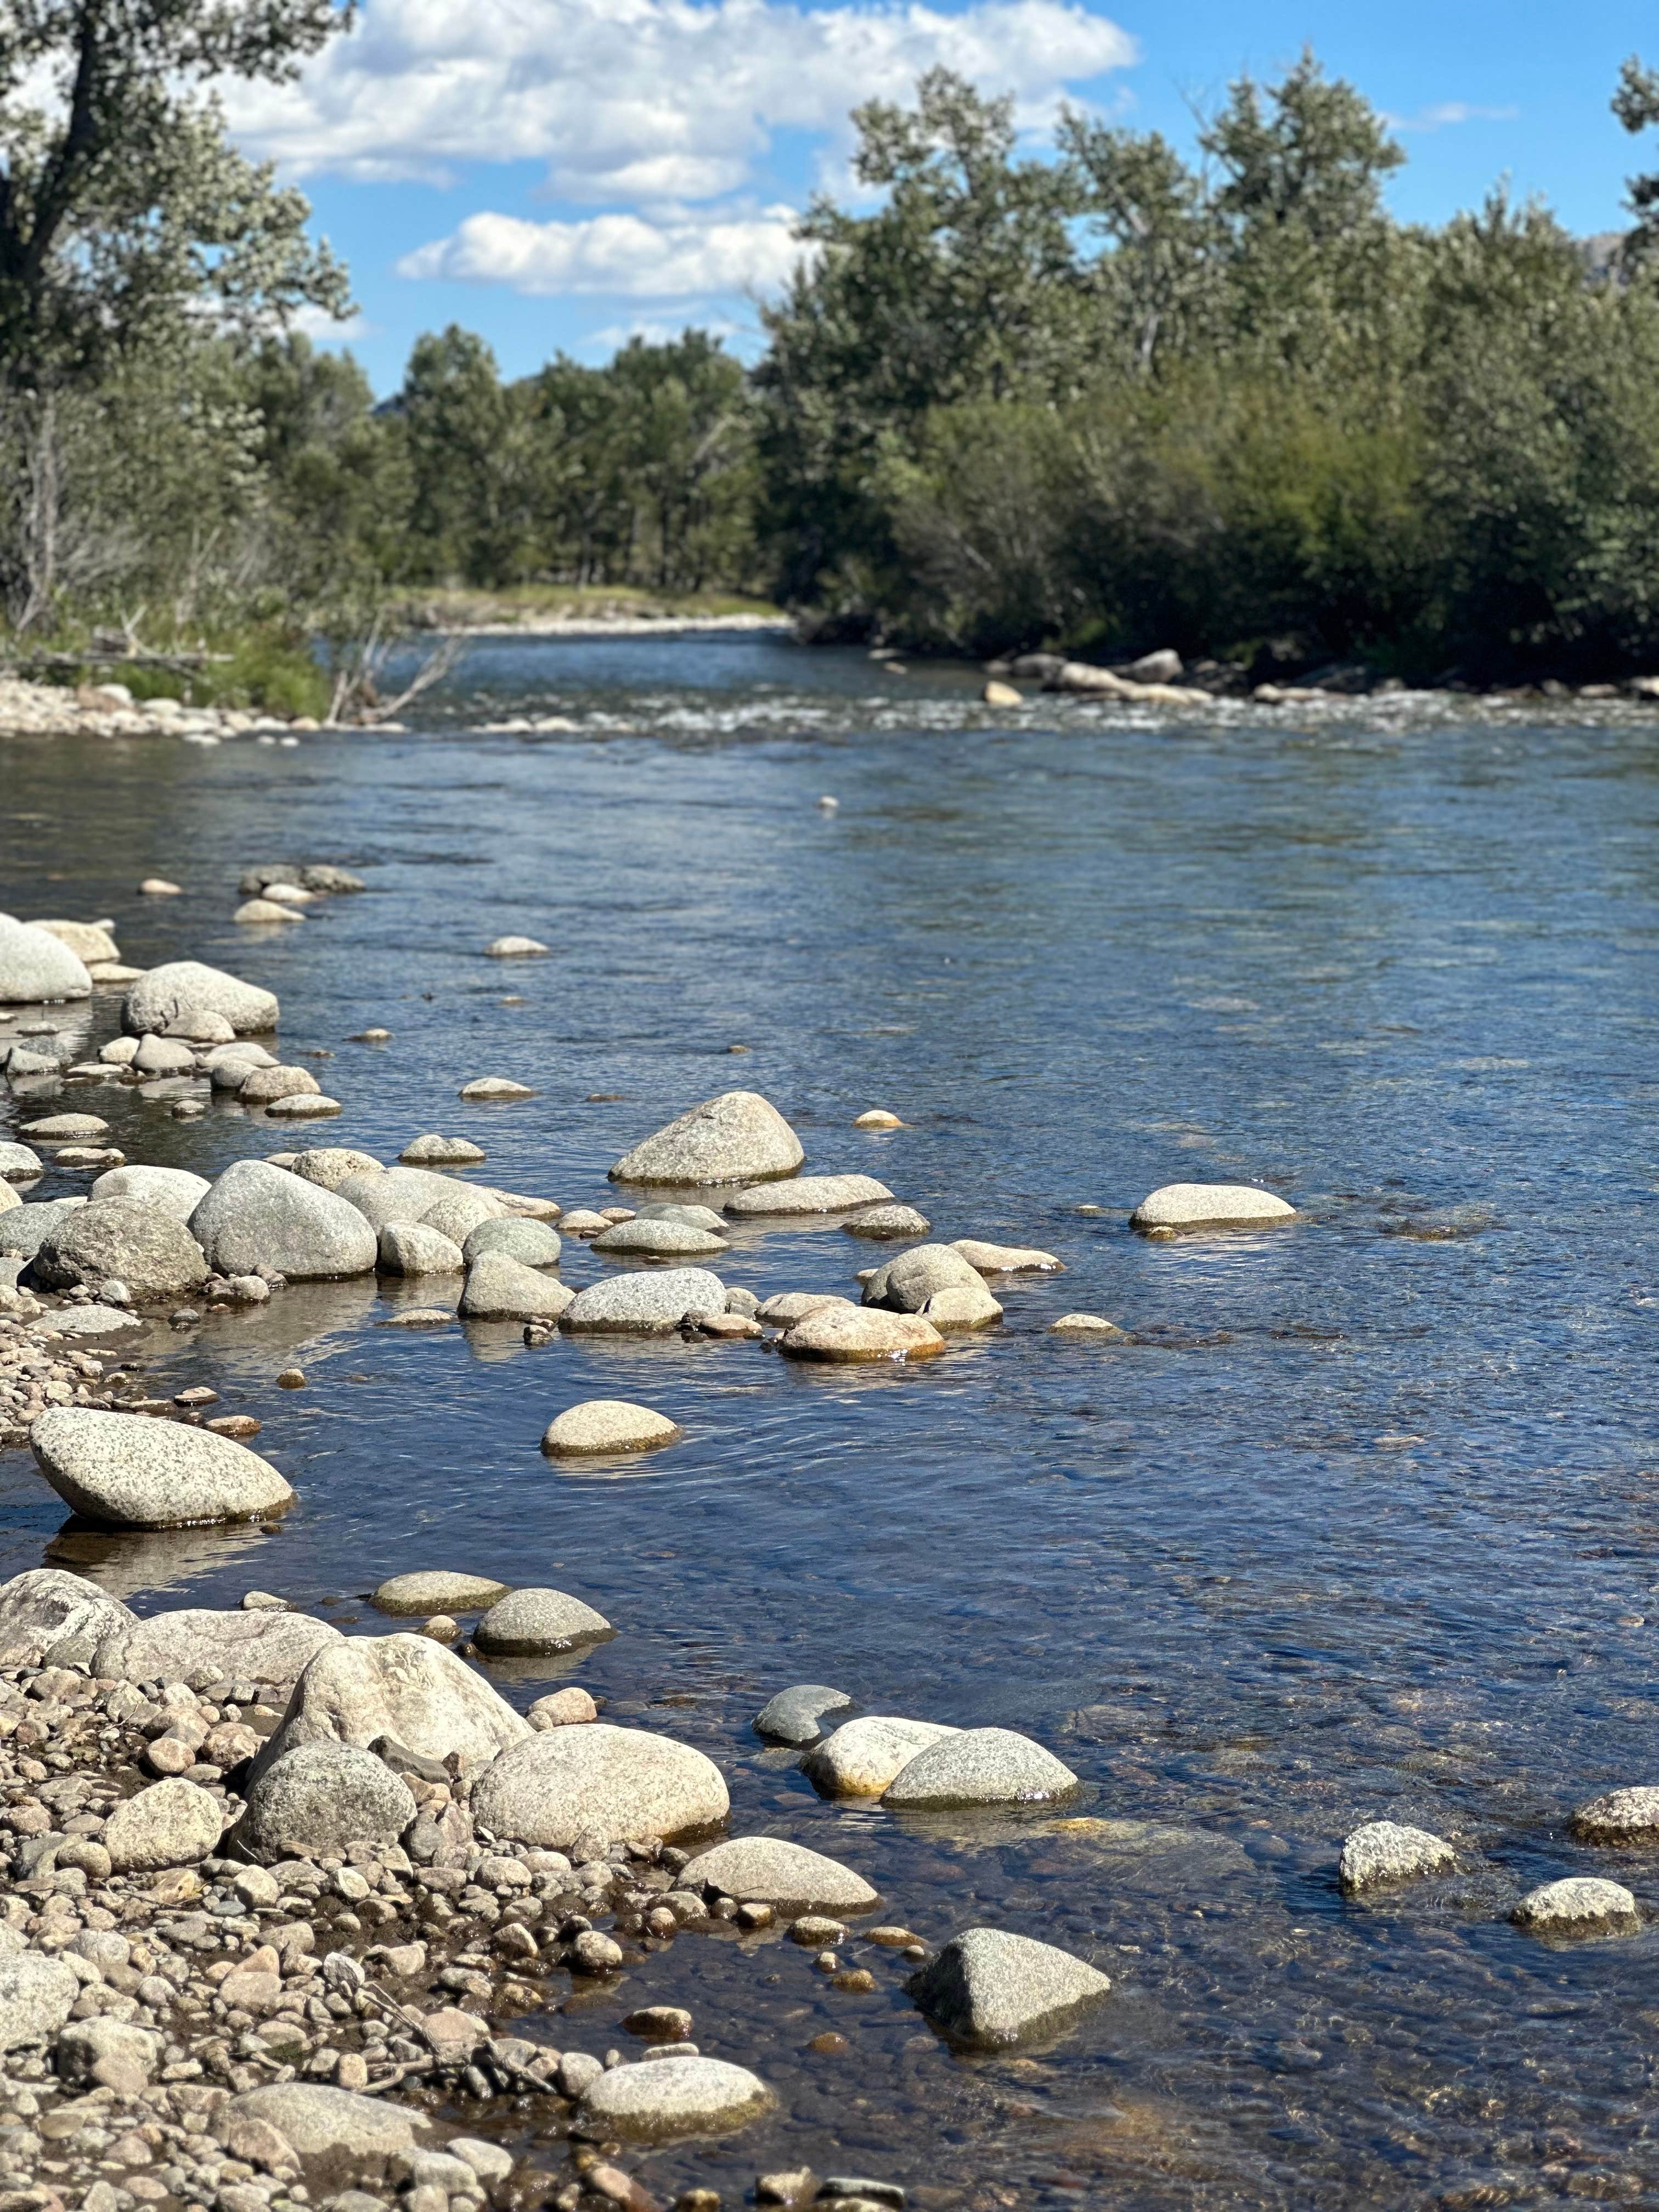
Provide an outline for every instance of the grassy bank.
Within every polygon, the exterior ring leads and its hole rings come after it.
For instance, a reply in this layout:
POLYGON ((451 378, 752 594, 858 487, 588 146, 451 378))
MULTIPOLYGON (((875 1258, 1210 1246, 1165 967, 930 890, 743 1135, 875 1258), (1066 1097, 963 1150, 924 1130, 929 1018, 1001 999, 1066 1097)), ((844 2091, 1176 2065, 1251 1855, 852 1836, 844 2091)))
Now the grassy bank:
POLYGON ((766 599, 716 590, 666 593, 621 584, 585 586, 531 583, 497 589, 454 588, 400 594, 392 612, 397 626, 412 630, 443 630, 515 627, 529 630, 565 623, 710 619, 749 617, 769 620, 786 620, 785 611, 766 599))

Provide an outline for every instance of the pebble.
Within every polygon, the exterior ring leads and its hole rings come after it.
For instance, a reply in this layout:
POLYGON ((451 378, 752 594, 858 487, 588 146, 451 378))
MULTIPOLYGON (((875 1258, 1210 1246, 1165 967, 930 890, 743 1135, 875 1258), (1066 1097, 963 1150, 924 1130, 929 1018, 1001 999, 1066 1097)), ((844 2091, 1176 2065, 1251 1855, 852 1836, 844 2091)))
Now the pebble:
POLYGON ((419 1633, 441 1644, 452 1644, 459 1641, 461 1632, 458 1621, 451 1615, 441 1613, 430 1616, 422 1623, 419 1633))
POLYGON ((1456 1856, 1450 1844, 1430 1832, 1413 1826, 1385 1820, 1363 1824, 1346 1837, 1339 1859, 1338 1882, 1346 1894, 1357 1894, 1383 1885, 1413 1880, 1454 1867, 1456 1856))
POLYGON ((805 1157, 798 1137, 780 1112, 758 1093, 740 1091, 726 1093, 699 1104, 644 1139, 620 1158, 610 1171, 613 1182, 691 1186, 727 1183, 746 1184, 793 1174, 805 1157))
POLYGON ((574 1456, 594 1454, 653 1450, 681 1440, 684 1431, 668 1417, 629 1401, 599 1399, 581 1402, 565 1410, 550 1422, 542 1438, 542 1450, 551 1456, 574 1456))
POLYGON ((692 2013, 681 2008, 666 2005, 654 2005, 640 2008, 625 2016, 622 2023, 624 2031, 641 2039, 668 2042, 684 2042, 692 2036, 694 2022, 692 2013))
POLYGON ((1164 1186, 1152 1193, 1130 1216, 1130 1225, 1137 1230, 1261 1227, 1295 1219, 1297 1211, 1276 1194, 1251 1185, 1179 1183, 1164 1186))

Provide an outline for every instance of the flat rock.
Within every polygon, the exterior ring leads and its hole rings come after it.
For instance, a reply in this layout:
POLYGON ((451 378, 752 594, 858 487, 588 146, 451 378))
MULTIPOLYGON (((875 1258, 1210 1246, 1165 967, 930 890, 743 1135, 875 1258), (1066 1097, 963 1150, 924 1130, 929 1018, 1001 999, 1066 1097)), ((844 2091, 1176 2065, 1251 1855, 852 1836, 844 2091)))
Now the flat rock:
POLYGON ((487 1158, 483 1149, 464 1139, 449 1137, 438 1133, 428 1133, 415 1139, 398 1155, 404 1164, 430 1167, 477 1164, 487 1158))
POLYGON ((0 1956, 0 2051, 9 2051, 25 2045, 50 2045, 68 2018, 82 1991, 80 1980, 65 1960, 29 1949, 0 1956))
POLYGON ((598 1723, 536 1734, 501 1753, 475 1784, 472 1804, 474 1819, 500 1838, 563 1851, 580 1836, 594 1835, 609 1842, 647 1836, 666 1837, 714 1825, 725 1819, 730 1806, 726 1786, 718 1767, 695 1747, 645 1731, 598 1723))
POLYGON ((684 1433, 680 1426, 665 1416, 629 1401, 599 1399, 581 1402, 565 1410, 550 1423, 542 1439, 542 1450, 551 1457, 652 1450, 678 1441, 684 1433))
POLYGON ((154 1206, 105 1198, 62 1216, 41 1240, 31 1265, 34 1281, 53 1290, 83 1285, 97 1292, 113 1282, 124 1283, 135 1303, 174 1297, 200 1287, 210 1271, 194 1235, 175 1215, 154 1206))
POLYGON ((135 1618, 129 1609, 87 1579, 57 1569, 42 1568, 26 1571, 0 1586, 0 1666, 13 1667, 36 1664, 58 1642, 94 1643, 106 1635, 133 1625, 135 1618))
POLYGON ((738 2065, 699 2056, 610 2068, 589 2083, 576 2112, 586 2131, 631 2142, 665 2142, 700 2135, 717 2135, 738 2130, 765 2115, 776 2103, 772 2093, 757 2076, 738 2065))
POLYGON ((662 1200, 645 1204, 630 1214, 626 1209, 611 1209, 608 1217, 614 1225, 626 1220, 671 1222, 724 1237, 727 1225, 723 1215, 713 1208, 696 1203, 662 1200))
POLYGON ((406 1784, 373 1752, 348 1745, 320 1742, 296 1747, 264 1770, 248 1791, 245 1815, 236 1838, 258 1860, 269 1863, 289 1857, 343 1856, 349 1843, 394 1844, 416 1817, 416 1804, 406 1784))
POLYGON ((1129 1333, 1105 1317, 1074 1311, 1060 1316, 1049 1326, 1049 1334, 1103 1343, 1118 1343, 1129 1341, 1129 1333))
POLYGON ((1346 1894, 1357 1894, 1377 1887, 1415 1880, 1455 1866, 1455 1855, 1451 1846, 1429 1831, 1384 1820, 1364 1824, 1346 1837, 1339 1861, 1339 1885, 1346 1894))
POLYGON ((823 1685, 795 1685, 776 1693, 762 1709, 751 1723, 757 1733, 773 1741, 799 1746, 811 1744, 823 1734, 822 1721, 823 1715, 849 1707, 854 1702, 847 1693, 823 1685))
POLYGON ((495 1216, 479 1222, 468 1234, 462 1248, 462 1256, 469 1267, 488 1253, 501 1255, 528 1267, 543 1268, 558 1265, 562 1253, 561 1237, 545 1221, 515 1216, 495 1216))
POLYGON ((945 1349, 944 1336, 930 1320, 914 1315, 846 1306, 818 1307, 782 1334, 779 1347, 787 1356, 829 1362, 845 1363, 884 1360, 914 1362, 938 1357, 945 1349))
POLYGON ((610 1226, 592 1239, 592 1249, 604 1255, 629 1255, 658 1259, 713 1257, 729 1249, 729 1239, 680 1220, 637 1218, 610 1226))
POLYGON ((863 1285, 863 1304, 910 1314, 921 1313, 933 1297, 943 1291, 957 1287, 982 1293, 984 1285, 979 1273, 949 1244, 925 1244, 913 1247, 872 1270, 863 1285))
POLYGON ((335 2087, 296 2081, 264 2085, 232 2098, 227 2109, 232 2118, 262 2121, 275 2130, 297 2154, 311 2190, 342 2190, 353 2184, 377 2184, 386 2179, 392 2160, 415 2151, 432 2130, 426 2117, 388 2099, 365 2097, 335 2087))
POLYGON ((23 1133, 45 1143, 64 1145, 88 1142, 102 1139, 109 1134, 109 1124, 99 1116, 85 1114, 64 1113, 40 1119, 23 1124, 23 1133))
POLYGON ((1659 1786, 1635 1786, 1619 1789, 1603 1795, 1577 1808, 1570 1823, 1572 1834, 1581 1842, 1610 1844, 1651 1843, 1659 1838, 1659 1786))
POLYGON ((950 1248, 960 1255, 981 1276, 1006 1273, 1064 1271, 1064 1263, 1055 1255, 1038 1249, 998 1244, 969 1238, 955 1240, 950 1248))
POLYGON ((177 1016, 196 1009, 222 1014, 239 1036, 275 1030, 279 1018, 279 1003, 275 994, 204 963, 188 960, 164 963, 149 970, 129 989, 123 1005, 123 1027, 129 1035, 167 1031, 177 1016))
POLYGON ((908 1764, 933 1744, 959 1732, 950 1727, 893 1717, 868 1716, 844 1723, 805 1755, 800 1769, 822 1795, 833 1797, 880 1797, 908 1764))
POLYGON ((443 1761, 453 1753, 470 1770, 531 1735, 529 1723, 459 1658, 439 1644, 417 1634, 398 1633, 383 1637, 353 1637, 319 1652, 301 1675, 283 1720, 267 1742, 255 1769, 259 1772, 298 1744, 322 1741, 346 1742, 368 1749, 383 1735, 425 1758, 443 1761))
POLYGON ((223 1825, 223 1807, 211 1793, 180 1778, 172 1778, 157 1783, 120 1802, 108 1818, 100 1838, 115 1872, 150 1871, 193 1864, 216 1851, 223 1825))
POLYGON ((137 1074, 149 1078, 194 1074, 197 1057, 191 1045, 183 1040, 148 1033, 141 1040, 129 1064, 137 1074))
POLYGON ((727 1183, 749 1184, 793 1174, 805 1157, 799 1139, 782 1115, 760 1094, 738 1090, 703 1102, 650 1135, 618 1160, 610 1172, 613 1182, 692 1187, 727 1183))
POLYGON ((816 1851, 773 1836, 730 1839, 691 1861, 680 1877, 686 1884, 705 1883, 740 1902, 765 1902, 786 1910, 860 1913, 872 1910, 879 1900, 878 1892, 853 1870, 816 1851))
POLYGON ((383 1612, 398 1615, 457 1614, 484 1610, 507 1595, 509 1586, 490 1578, 446 1571, 419 1571, 389 1578, 374 1589, 370 1601, 383 1612))
POLYGON ((465 1269, 461 1249, 446 1236, 423 1224, 392 1223, 380 1231, 378 1242, 379 1263, 381 1272, 404 1276, 463 1273, 465 1269))
POLYGON ((65 1307, 43 1315, 33 1325, 38 1333, 47 1337, 78 1338, 102 1335, 142 1326, 138 1317, 123 1309, 96 1303, 65 1307))
POLYGON ((875 1205, 841 1224, 847 1233, 872 1239, 893 1239, 914 1237, 925 1237, 931 1231, 932 1223, 915 1207, 902 1203, 875 1205))
POLYGON ((537 1095, 532 1088, 513 1079, 497 1076, 474 1079, 461 1088, 458 1094, 463 1101, 502 1103, 526 1099, 537 1095))
POLYGON ((253 926, 296 922, 303 919, 302 915, 285 903, 280 903, 267 898, 260 897, 244 902, 234 910, 231 919, 234 923, 244 926, 253 926))
POLYGON ((42 930, 58 939, 89 968, 93 963, 119 962, 119 948, 107 931, 99 925, 64 919, 35 918, 30 918, 24 927, 42 930))
POLYGON ((1076 1774, 1041 1745, 1018 1733, 995 1727, 958 1731, 924 1749, 905 1765, 885 1791, 882 1802, 892 1808, 922 1810, 1054 1800, 1071 1795, 1080 1786, 1076 1774))
POLYGON ((497 938, 485 947, 485 956, 495 958, 526 957, 544 956, 549 953, 550 946, 526 936, 509 934, 497 938))
POLYGON ((225 1169, 191 1215, 189 1227, 214 1271, 227 1277, 255 1273, 264 1265, 293 1280, 349 1278, 374 1269, 378 1238, 362 1212, 344 1197, 260 1160, 241 1159, 225 1169))
POLYGON ((1632 1931, 1639 1923, 1639 1913, 1635 1896, 1621 1885, 1595 1877, 1568 1877, 1535 1888, 1522 1898, 1510 1916, 1515 1923, 1530 1932, 1544 1936, 1575 1936, 1632 1931))
POLYGON ((1054 2032, 1110 1990, 1109 1977, 1060 1948, 1006 1931, 979 1927, 955 1937, 906 1984, 918 2007, 952 2039, 978 2048, 1003 2048, 1035 2033, 1054 2032))
POLYGON ((601 1233, 611 1224, 610 1216, 588 1208, 575 1208, 567 1212, 562 1216, 561 1226, 568 1235, 587 1238, 601 1233))
POLYGON ((720 1313, 725 1310, 726 1289, 720 1278, 708 1270, 695 1268, 674 1268, 615 1276, 580 1291, 560 1316, 560 1326, 568 1333, 664 1334, 675 1328, 686 1313, 720 1313))
POLYGON ((831 1176, 800 1176, 782 1183, 763 1183, 738 1191, 726 1204, 726 1213, 741 1218, 813 1214, 864 1207, 895 1199, 890 1188, 876 1179, 859 1173, 831 1176))
POLYGON ((1296 1210, 1276 1194, 1250 1185, 1177 1183, 1161 1187, 1148 1196, 1131 1216, 1131 1226, 1139 1230, 1246 1227, 1256 1228, 1296 1218, 1296 1210))
POLYGON ((468 1269, 459 1310, 464 1317, 483 1320, 526 1320, 556 1317, 574 1302, 575 1294, 557 1279, 500 1251, 486 1251, 468 1269))
POLYGON ((339 1629, 299 1611, 227 1609, 187 1608, 161 1613, 112 1628, 100 1637, 93 1661, 99 1675, 129 1681, 184 1682, 204 1673, 289 1687, 319 1650, 344 1641, 339 1629))
POLYGON ((205 1430, 137 1415, 87 1408, 58 1407, 42 1413, 31 1428, 30 1443, 46 1480, 75 1512, 109 1526, 162 1528, 258 1518, 283 1513, 295 1502, 295 1492, 273 1466, 244 1446, 205 1430))
POLYGON ((83 962, 52 933, 0 914, 0 1003, 35 1004, 90 997, 94 984, 83 962))
POLYGON ((614 1632, 609 1621, 594 1609, 569 1595, 548 1588, 520 1588, 513 1590, 486 1612, 474 1632, 480 1650, 500 1656, 533 1656, 565 1650, 609 1637, 614 1632))
POLYGON ((0 1181, 7 1182, 32 1180, 44 1172, 41 1159, 30 1147, 15 1142, 0 1141, 0 1181))
POLYGON ((267 1118, 276 1120, 310 1120, 337 1116, 343 1111, 342 1103, 326 1095, 291 1091, 267 1103, 264 1108, 267 1118))
POLYGON ((130 1165, 111 1170, 96 1178, 88 1193, 89 1201, 118 1200, 125 1204, 148 1206, 163 1212, 181 1224, 187 1223, 197 1205, 212 1186, 206 1178, 185 1170, 157 1166, 130 1165))
POLYGON ((1004 1309, 981 1280, 975 1286, 953 1285, 933 1292, 921 1310, 921 1316, 943 1334, 972 1331, 994 1324, 1003 1318, 1004 1309))
POLYGON ((324 1146, 303 1149, 294 1157, 289 1172, 328 1191, 337 1192, 343 1184, 353 1176, 380 1172, 383 1164, 373 1156, 351 1147, 324 1146))

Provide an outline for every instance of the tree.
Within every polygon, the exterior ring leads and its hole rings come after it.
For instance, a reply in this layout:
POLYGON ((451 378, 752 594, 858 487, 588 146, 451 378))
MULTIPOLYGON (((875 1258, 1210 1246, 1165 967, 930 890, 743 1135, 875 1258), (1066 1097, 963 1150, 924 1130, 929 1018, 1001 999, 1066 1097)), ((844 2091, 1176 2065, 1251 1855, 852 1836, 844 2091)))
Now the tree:
MULTIPOLYGON (((1659 123, 1659 71, 1645 67, 1635 55, 1623 64, 1619 88, 1611 103, 1613 112, 1627 131, 1634 135, 1659 123)), ((1637 258, 1647 258, 1659 241, 1659 174, 1650 173, 1629 179, 1627 205, 1637 220, 1627 243, 1637 258)))

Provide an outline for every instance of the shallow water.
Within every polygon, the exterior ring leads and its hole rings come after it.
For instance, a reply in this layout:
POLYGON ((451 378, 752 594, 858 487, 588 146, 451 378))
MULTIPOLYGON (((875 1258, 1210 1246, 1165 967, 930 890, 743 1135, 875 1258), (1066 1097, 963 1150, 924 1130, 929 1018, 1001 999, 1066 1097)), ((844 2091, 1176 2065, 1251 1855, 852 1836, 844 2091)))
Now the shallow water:
MULTIPOLYGON (((611 1617, 616 1640, 549 1671, 714 1753, 730 1776, 734 1817, 846 1856, 929 1942, 987 1921, 1085 1952, 1113 1975, 1112 1997, 1053 2046, 995 2058, 952 2056, 904 2000, 900 1960, 853 1942, 878 1993, 842 1995, 778 1940, 684 1937, 618 1987, 525 2032, 603 2051, 634 2004, 687 2002, 702 2049, 755 2066, 780 2093, 779 2115, 741 2136, 644 2160, 654 2191, 703 2181, 738 2202, 757 2170, 803 2163, 902 2179, 925 2205, 1451 2206, 1659 2197, 1653 2106, 1659 1930, 1551 1949, 1507 1923, 1521 1890, 1566 1872, 1608 1872, 1659 1911, 1659 1867, 1567 1839, 1571 1807, 1608 1786, 1659 1779, 1653 1342, 1656 726, 1650 715, 1404 698, 1170 718, 1046 699, 993 714, 965 670, 887 675, 862 657, 745 639, 483 644, 419 733, 204 750, 166 741, 0 744, 0 908, 115 920, 127 959, 202 957, 279 991, 285 1054, 307 1050, 345 1113, 308 1135, 222 1103, 193 1125, 128 1091, 77 1091, 131 1158, 199 1169, 310 1140, 393 1154, 425 1128, 475 1137, 491 1183, 602 1205, 611 1160, 684 1105, 736 1085, 764 1091, 799 1128, 812 1169, 878 1174, 936 1228, 1050 1248, 1068 1272, 1007 1282, 1006 1324, 915 1372, 811 1372, 749 1345, 524 1344, 508 1325, 412 1335, 373 1324, 431 1285, 291 1288, 263 1312, 144 1336, 157 1388, 212 1383, 301 1493, 283 1533, 58 1537, 62 1515, 26 1453, 0 1455, 0 1572, 65 1558, 143 1608, 231 1602, 254 1584, 370 1631, 363 1594, 393 1571, 446 1565, 574 1590, 611 1617), (748 1723, 776 1687, 834 1681, 872 1710, 1027 1729, 1063 1755, 1086 1786, 1062 1812, 927 1820, 825 1805, 748 1723), (1172 1179, 1264 1179, 1302 1210, 1287 1231, 1147 1244, 1126 1223, 1146 1191, 1172 1179), (1390 1815, 1455 1840, 1465 1871, 1367 1908, 1339 1899, 1334 1861, 1349 1826, 1390 1815), (686 1442, 643 1462, 564 1472, 536 1449, 552 1413, 594 1395, 641 1398, 684 1424, 686 1442), (240 866, 287 855, 358 866, 372 886, 274 934, 228 923, 240 866), (1043 1334, 1068 1309, 1109 1314, 1144 1340, 1103 1351, 1043 1334), (538 1086, 522 1104, 462 1107, 459 1085, 498 1072, 538 1086), (486 962, 481 946, 507 931, 549 942, 548 960, 486 962), (479 734, 509 718, 569 720, 572 730, 479 734), (181 900, 136 897, 151 872, 186 884, 181 900), (849 1126, 871 1104, 908 1124, 882 1135, 849 1126)), ((847 1289, 882 1250, 838 1229, 747 1225, 720 1272, 757 1290, 847 1289)), ((109 993, 67 1022, 94 1047, 118 1019, 109 993)), ((522 1705, 548 1685, 520 1663, 501 1686, 522 1705)), ((568 1241, 564 1279, 593 1280, 602 1263, 568 1241)))

